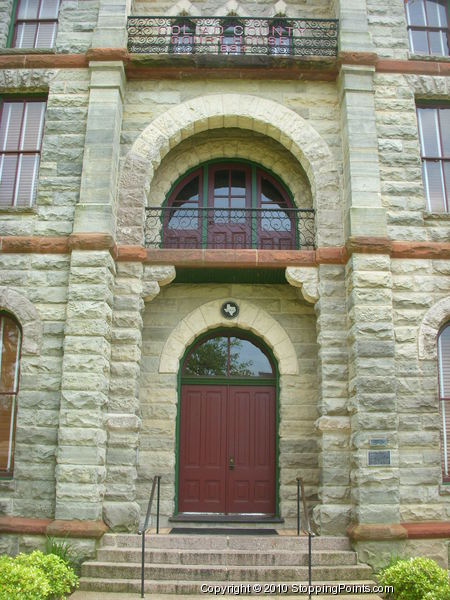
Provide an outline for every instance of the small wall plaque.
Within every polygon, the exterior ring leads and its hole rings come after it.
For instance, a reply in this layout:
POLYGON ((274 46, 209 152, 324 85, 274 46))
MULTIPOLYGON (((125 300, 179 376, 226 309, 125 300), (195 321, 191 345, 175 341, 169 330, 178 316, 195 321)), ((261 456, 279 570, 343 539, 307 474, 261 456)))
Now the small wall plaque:
POLYGON ((391 454, 390 450, 368 450, 368 466, 391 466, 391 454))
POLYGON ((371 438, 369 443, 371 447, 383 447, 387 446, 387 439, 385 438, 371 438))
POLYGON ((222 305, 221 309, 221 313, 225 318, 229 319, 233 319, 237 317, 239 313, 239 308, 237 304, 235 302, 231 301, 227 301, 222 305))

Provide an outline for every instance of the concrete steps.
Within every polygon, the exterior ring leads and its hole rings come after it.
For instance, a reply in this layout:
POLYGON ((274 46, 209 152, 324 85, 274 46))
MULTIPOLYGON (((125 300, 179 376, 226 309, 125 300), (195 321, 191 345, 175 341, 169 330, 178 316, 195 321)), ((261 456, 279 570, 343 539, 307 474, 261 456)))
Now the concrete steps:
MULTIPOLYGON (((250 583, 293 583, 306 582, 308 578, 307 538, 290 536, 192 535, 146 535, 145 588, 147 593, 188 595, 199 594, 202 583, 240 585, 250 583)), ((141 537, 137 535, 121 534, 106 534, 103 539, 96 561, 87 561, 82 566, 82 576, 80 580, 80 590, 98 592, 134 593, 140 590, 141 537)), ((313 582, 366 582, 371 580, 372 570, 366 565, 357 564, 356 555, 351 549, 347 538, 318 537, 313 539, 312 572, 313 582)))

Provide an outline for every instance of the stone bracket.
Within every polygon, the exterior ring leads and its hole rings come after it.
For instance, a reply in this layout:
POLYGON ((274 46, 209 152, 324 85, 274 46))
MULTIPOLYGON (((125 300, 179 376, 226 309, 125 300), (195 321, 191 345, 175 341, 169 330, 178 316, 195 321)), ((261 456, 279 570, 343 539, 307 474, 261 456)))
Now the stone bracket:
POLYGON ((285 276, 290 285, 300 288, 304 298, 309 303, 314 304, 319 300, 319 287, 318 267, 286 267, 285 276))
POLYGON ((176 274, 175 267, 170 265, 169 266, 163 265, 155 265, 153 266, 145 266, 144 269, 143 278, 142 297, 145 302, 149 302, 155 298, 159 294, 161 286, 169 285, 175 278, 176 274))

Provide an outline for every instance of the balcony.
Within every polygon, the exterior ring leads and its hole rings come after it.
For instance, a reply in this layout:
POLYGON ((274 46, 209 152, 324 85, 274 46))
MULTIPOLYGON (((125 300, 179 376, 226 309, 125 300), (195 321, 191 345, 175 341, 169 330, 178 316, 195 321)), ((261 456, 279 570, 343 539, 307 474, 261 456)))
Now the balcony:
POLYGON ((289 250, 315 250, 315 225, 313 209, 273 208, 195 208, 171 206, 166 208, 156 207, 146 208, 145 242, 146 248, 181 249, 234 249, 289 250))
POLYGON ((224 56, 322 57, 335 57, 337 53, 338 31, 338 21, 333 19, 254 18, 232 17, 170 17, 134 16, 128 18, 128 51, 135 54, 201 56, 209 55, 224 56))

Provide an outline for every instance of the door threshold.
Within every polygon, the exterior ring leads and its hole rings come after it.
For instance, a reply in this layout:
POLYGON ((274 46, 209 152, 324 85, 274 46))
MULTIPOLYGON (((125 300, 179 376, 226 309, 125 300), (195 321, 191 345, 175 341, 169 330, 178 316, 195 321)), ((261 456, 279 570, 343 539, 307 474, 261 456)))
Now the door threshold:
POLYGON ((232 514, 234 515, 217 514, 185 513, 181 513, 168 518, 169 522, 180 522, 203 523, 284 523, 284 519, 273 515, 253 514, 232 514))

